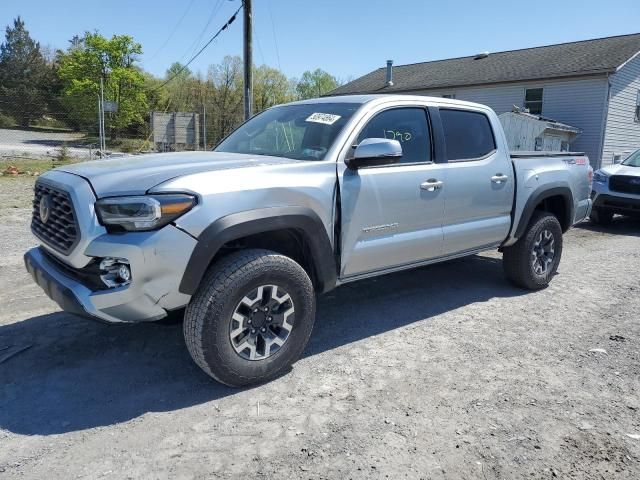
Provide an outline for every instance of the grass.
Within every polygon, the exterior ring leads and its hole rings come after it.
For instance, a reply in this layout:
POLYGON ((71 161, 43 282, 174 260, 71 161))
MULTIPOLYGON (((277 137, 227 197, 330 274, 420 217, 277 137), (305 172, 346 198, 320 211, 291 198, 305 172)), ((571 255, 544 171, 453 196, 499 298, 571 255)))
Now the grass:
POLYGON ((30 176, 36 176, 61 165, 76 163, 77 161, 69 158, 59 160, 55 158, 51 159, 17 159, 8 157, 0 159, 0 172, 3 174, 0 178, 9 180, 21 177, 30 176), (13 167, 17 168, 18 174, 16 175, 8 174, 9 170, 13 167))
MULTIPOLYGON (((150 150, 154 148, 153 142, 143 138, 121 138, 113 141, 107 137, 106 142, 107 150, 114 150, 126 153, 131 153, 150 150)), ((92 143, 96 145, 99 143, 98 137, 88 136, 82 139, 84 144, 92 143)))

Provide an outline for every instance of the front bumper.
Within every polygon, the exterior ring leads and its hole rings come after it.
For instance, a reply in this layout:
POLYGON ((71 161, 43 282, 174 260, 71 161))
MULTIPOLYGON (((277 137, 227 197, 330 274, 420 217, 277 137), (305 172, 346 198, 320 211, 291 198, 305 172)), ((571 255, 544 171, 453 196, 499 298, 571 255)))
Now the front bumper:
POLYGON ((605 209, 621 215, 640 216, 640 198, 632 198, 606 194, 595 194, 593 209, 605 209))
POLYGON ((640 196, 636 195, 611 191, 606 184, 598 183, 594 182, 592 193, 593 209, 604 209, 620 215, 640 216, 640 196))
POLYGON ((62 269, 58 262, 65 263, 64 258, 56 256, 56 262, 39 247, 30 250, 24 255, 25 266, 36 282, 62 309, 71 313, 111 323, 126 323, 158 320, 166 316, 168 311, 183 307, 188 303, 190 296, 180 293, 178 287, 189 258, 197 240, 170 224, 159 231, 132 233, 117 235, 103 235, 95 239, 87 246, 84 255, 97 258, 114 257, 127 258, 130 263, 132 278, 131 283, 125 286, 98 290, 69 273, 70 269, 62 269))

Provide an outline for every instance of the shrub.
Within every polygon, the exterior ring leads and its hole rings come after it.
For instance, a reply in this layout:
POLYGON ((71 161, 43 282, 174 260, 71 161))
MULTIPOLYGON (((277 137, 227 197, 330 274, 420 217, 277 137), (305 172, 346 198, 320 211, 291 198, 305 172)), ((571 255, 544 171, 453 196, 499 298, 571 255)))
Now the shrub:
POLYGON ((0 113, 0 128, 5 128, 12 127, 16 125, 16 121, 10 116, 2 113, 0 113))
POLYGON ((61 163, 68 162, 70 159, 69 149, 66 144, 62 144, 57 150, 56 155, 54 160, 61 163))

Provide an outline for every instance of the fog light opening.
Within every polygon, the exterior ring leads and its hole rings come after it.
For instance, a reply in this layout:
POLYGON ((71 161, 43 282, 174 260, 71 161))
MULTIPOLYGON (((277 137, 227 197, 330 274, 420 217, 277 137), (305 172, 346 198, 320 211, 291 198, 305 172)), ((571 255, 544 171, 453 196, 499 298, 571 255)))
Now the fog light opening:
POLYGON ((112 288, 127 285, 131 283, 131 272, 129 262, 127 259, 106 257, 100 263, 100 278, 107 287, 112 288))

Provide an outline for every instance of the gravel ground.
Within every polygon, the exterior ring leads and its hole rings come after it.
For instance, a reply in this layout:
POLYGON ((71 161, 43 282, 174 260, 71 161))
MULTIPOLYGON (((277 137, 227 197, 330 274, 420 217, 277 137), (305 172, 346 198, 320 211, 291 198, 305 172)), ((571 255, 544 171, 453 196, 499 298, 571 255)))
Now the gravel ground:
POLYGON ((568 233, 559 274, 548 289, 534 293, 517 290, 504 281, 498 254, 482 255, 345 286, 319 299, 316 328, 304 356, 287 375, 266 385, 236 391, 211 382, 191 361, 182 340, 180 325, 106 326, 61 313, 29 279, 21 264, 22 251, 35 243, 28 232, 30 185, 26 179, 0 179, 0 309, 0 478, 28 478, 428 478, 465 479, 542 478, 640 478, 640 239, 640 224, 620 219, 606 230, 584 224, 568 233))
MULTIPOLYGON (((65 143, 73 143, 83 137, 83 134, 60 132, 34 131, 11 129, 0 129, 0 156, 15 157, 25 156, 31 158, 43 158, 55 156, 59 154, 59 147, 65 143)), ((69 147, 67 151, 68 155, 78 158, 89 159, 89 150, 85 148, 69 147)))

